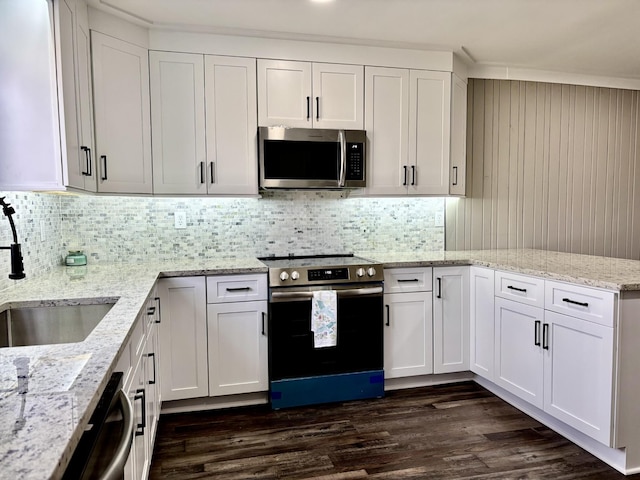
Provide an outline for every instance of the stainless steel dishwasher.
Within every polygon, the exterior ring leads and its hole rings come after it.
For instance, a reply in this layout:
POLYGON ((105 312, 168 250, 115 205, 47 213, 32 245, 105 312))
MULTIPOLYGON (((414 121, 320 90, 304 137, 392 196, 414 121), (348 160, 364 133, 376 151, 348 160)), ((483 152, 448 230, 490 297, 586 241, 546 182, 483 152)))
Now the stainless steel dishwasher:
POLYGON ((122 372, 114 372, 111 377, 85 430, 64 474, 63 479, 92 479, 107 480, 122 479, 124 475, 124 469, 132 444, 134 424, 132 405, 126 394, 122 389, 123 376, 122 372))

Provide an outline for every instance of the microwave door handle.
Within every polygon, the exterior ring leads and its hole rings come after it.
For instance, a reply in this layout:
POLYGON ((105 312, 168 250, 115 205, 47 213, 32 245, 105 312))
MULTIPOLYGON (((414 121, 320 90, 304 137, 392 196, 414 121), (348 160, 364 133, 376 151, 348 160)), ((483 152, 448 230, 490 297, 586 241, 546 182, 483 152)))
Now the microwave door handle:
POLYGON ((341 151, 340 160, 340 170, 339 187, 344 187, 346 179, 346 162, 347 150, 345 134, 345 130, 339 130, 338 135, 340 146, 340 153, 341 151))

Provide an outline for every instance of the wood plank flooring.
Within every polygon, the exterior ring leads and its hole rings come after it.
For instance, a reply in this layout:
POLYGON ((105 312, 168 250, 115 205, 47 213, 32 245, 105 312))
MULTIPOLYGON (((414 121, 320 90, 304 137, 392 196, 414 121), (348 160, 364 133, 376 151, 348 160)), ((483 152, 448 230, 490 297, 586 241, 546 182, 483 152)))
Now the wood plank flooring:
POLYGON ((407 479, 614 479, 640 479, 640 475, 626 477, 474 383, 464 383, 391 392, 381 399, 272 411, 266 406, 161 416, 150 474, 150 479, 304 479, 308 480, 407 479))

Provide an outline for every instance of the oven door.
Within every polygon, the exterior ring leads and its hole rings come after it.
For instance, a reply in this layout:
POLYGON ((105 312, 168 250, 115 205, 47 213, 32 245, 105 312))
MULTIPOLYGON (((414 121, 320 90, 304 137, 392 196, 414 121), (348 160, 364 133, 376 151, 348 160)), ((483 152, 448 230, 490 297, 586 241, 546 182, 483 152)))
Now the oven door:
POLYGON ((306 377, 321 376, 368 371, 380 371, 383 367, 383 292, 382 283, 375 282, 366 284, 348 284, 334 287, 274 288, 270 291, 269 318, 269 365, 271 381, 306 377), (314 348, 314 333, 311 329, 312 291, 334 289, 337 294, 337 341, 335 346, 314 348))

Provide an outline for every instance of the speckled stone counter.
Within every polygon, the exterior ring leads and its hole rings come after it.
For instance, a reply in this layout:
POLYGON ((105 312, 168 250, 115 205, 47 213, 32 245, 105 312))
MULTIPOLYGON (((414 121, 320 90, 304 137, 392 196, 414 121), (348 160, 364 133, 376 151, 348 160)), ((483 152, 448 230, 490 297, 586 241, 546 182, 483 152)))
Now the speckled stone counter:
POLYGON ((91 265, 84 267, 60 267, 43 275, 15 282, 14 286, 0 292, 0 311, 12 306, 64 305, 83 303, 110 303, 117 300, 113 308, 83 342, 43 346, 0 348, 0 478, 37 479, 59 478, 83 431, 111 374, 120 353, 130 335, 131 329, 158 277, 266 272, 267 268, 254 258, 234 258, 221 260, 179 261, 143 264, 91 265))
POLYGON ((421 266, 476 265, 502 270, 510 271, 600 288, 621 291, 640 290, 640 261, 526 249, 515 250, 443 251, 411 252, 359 252, 358 255, 384 264, 385 268, 421 266))
MULTIPOLYGON (((255 258, 230 258, 198 261, 181 260, 159 263, 103 265, 90 265, 86 267, 60 267, 43 275, 16 282, 14 286, 0 292, 0 309, 15 306, 59 305, 83 303, 108 303, 118 301, 85 341, 72 344, 6 348, 0 349, 0 470, 2 478, 37 479, 59 478, 82 433, 123 348, 157 278, 163 277, 267 272, 267 267, 255 258)), ((640 261, 636 261, 534 250, 495 250, 491 251, 432 252, 356 252, 360 256, 385 264, 385 268, 423 266, 477 265, 613 290, 640 290, 640 261)))

